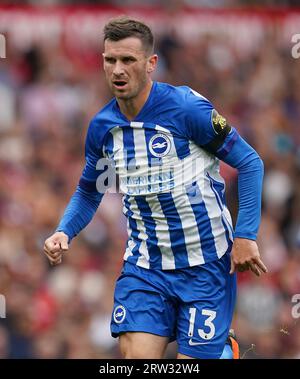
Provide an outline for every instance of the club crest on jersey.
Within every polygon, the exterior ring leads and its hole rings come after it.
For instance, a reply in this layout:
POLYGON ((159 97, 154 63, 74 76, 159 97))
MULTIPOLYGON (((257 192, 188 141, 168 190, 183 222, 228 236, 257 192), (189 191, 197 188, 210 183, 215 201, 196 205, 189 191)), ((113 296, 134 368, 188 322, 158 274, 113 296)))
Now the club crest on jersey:
POLYGON ((153 136, 152 137, 149 142, 149 149, 152 155, 156 157, 163 157, 167 155, 170 151, 171 147, 171 142, 167 135, 162 133, 158 133, 153 136))
POLYGON ((122 323, 124 320, 126 316, 126 309, 121 305, 120 305, 116 307, 113 313, 113 318, 116 323, 122 323))

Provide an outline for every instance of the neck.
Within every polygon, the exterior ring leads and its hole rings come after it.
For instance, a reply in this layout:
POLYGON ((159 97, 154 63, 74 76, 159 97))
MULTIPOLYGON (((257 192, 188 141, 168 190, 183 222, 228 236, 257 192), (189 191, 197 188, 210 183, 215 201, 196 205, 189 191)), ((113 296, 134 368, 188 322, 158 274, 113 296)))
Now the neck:
POLYGON ((143 89, 139 94, 139 95, 133 98, 129 99, 117 99, 118 104, 121 112, 125 115, 128 120, 133 120, 138 114, 146 102, 148 98, 153 84, 152 80, 149 80, 143 89))

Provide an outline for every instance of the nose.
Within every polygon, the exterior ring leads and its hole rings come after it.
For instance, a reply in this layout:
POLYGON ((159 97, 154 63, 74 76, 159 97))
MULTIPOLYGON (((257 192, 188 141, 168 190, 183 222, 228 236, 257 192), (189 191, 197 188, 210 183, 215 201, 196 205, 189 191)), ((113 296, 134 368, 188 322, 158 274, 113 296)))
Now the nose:
POLYGON ((123 75, 124 73, 124 67, 122 62, 120 61, 116 61, 116 62, 114 66, 113 74, 118 77, 123 75))

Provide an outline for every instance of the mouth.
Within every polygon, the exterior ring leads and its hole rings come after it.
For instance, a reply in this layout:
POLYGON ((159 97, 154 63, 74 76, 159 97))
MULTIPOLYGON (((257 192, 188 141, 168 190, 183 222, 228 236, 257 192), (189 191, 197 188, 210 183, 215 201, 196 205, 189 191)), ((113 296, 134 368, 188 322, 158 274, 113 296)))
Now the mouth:
POLYGON ((124 89, 127 84, 127 82, 123 80, 114 80, 113 83, 114 87, 118 89, 124 89))

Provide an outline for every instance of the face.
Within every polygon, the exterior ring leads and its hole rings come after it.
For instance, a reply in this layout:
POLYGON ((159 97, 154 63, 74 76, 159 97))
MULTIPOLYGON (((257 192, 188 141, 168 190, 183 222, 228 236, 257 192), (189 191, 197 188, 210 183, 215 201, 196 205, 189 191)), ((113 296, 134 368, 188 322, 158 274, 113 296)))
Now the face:
POLYGON ((155 55, 148 56, 142 45, 142 41, 138 38, 134 37, 129 37, 118 41, 105 40, 103 57, 104 61, 104 69, 107 81, 112 92, 117 99, 129 100, 138 96, 150 80, 150 74, 155 68, 157 60, 157 56, 155 55))

